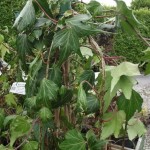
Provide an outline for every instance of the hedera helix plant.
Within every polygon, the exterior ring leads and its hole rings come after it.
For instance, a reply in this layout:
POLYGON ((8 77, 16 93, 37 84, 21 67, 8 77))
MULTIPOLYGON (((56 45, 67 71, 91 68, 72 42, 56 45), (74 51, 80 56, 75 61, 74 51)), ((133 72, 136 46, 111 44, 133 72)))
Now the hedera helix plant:
POLYGON ((122 29, 130 33, 136 34, 139 23, 123 1, 116 0, 117 6, 116 10, 105 11, 101 4, 96 1, 91 1, 88 5, 81 1, 59 0, 28 0, 26 4, 15 21, 14 26, 18 32, 18 36, 16 40, 19 65, 28 77, 26 81, 26 98, 22 100, 23 109, 21 113, 14 115, 5 116, 3 111, 0 117, 4 119, 1 123, 1 134, 8 140, 7 144, 1 144, 0 149, 20 149, 24 150, 29 149, 60 149, 64 150, 69 149, 75 150, 78 149, 83 150, 87 149, 92 150, 97 150, 102 149, 106 145, 106 141, 112 134, 116 137, 128 135, 130 140, 145 133, 145 127, 139 119, 134 117, 135 112, 140 112, 143 100, 139 94, 133 90, 133 86, 136 82, 134 78, 135 75, 140 75, 138 68, 138 64, 133 64, 129 62, 123 62, 115 66, 109 66, 105 64, 106 59, 101 47, 100 48, 94 39, 94 35, 99 34, 113 34, 106 31, 111 21, 110 17, 116 17, 113 28, 122 27, 122 29), (96 64, 99 74, 96 78, 93 69, 96 64), (111 16, 106 14, 112 12, 111 16))

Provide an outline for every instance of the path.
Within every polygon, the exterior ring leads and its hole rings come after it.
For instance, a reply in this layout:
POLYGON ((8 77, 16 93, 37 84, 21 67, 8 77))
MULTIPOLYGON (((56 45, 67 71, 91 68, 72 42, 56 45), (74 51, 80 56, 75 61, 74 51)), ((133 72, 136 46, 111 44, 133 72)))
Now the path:
MULTIPOLYGON (((143 104, 143 108, 147 108, 149 113, 150 113, 150 76, 146 76, 140 75, 142 76, 137 76, 136 78, 138 82, 138 85, 135 86, 135 90, 139 92, 142 97, 144 101, 143 104)), ((145 137, 144 145, 143 150, 150 150, 150 124, 147 129, 147 133, 145 137)))

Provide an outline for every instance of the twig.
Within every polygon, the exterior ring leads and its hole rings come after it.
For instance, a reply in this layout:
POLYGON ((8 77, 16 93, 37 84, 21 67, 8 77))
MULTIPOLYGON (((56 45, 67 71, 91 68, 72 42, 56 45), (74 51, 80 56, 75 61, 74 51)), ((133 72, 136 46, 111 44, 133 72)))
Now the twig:
POLYGON ((148 42, 146 38, 145 38, 135 29, 134 29, 139 38, 142 39, 146 46, 147 45, 149 47, 150 47, 150 43, 148 42))
POLYGON ((86 83, 88 84, 97 95, 97 98, 99 94, 98 91, 87 81, 85 80, 81 82, 81 84, 86 83))
POLYGON ((99 95, 98 96, 101 104, 100 107, 100 113, 99 122, 100 126, 99 131, 99 137, 101 137, 102 129, 103 119, 102 119, 104 111, 104 103, 105 87, 105 76, 106 78, 105 71, 105 61, 103 57, 103 54, 99 46, 91 36, 89 37, 89 41, 94 51, 97 55, 100 60, 100 64, 102 76, 102 79, 99 91, 98 90, 99 95))
POLYGON ((42 7, 37 0, 34 0, 40 8, 49 19, 55 24, 57 24, 57 21, 50 17, 45 11, 42 7))
POLYGON ((52 41, 50 48, 48 52, 48 57, 46 69, 46 79, 48 79, 49 73, 50 60, 50 54, 52 49, 53 43, 52 41))

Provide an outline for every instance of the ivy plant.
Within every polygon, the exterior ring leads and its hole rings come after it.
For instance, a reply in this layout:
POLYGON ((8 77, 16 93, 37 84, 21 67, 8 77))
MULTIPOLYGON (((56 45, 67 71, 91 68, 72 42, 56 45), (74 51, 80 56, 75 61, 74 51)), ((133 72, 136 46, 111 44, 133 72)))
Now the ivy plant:
MULTIPOLYGON (((141 132, 137 131, 135 127, 131 128, 129 124, 137 119, 133 115, 141 110, 143 100, 139 94, 133 90, 133 86, 136 82, 134 76, 140 74, 137 64, 133 64, 129 62, 123 62, 114 66, 109 66, 105 64, 106 59, 102 49, 97 43, 94 36, 98 34, 114 34, 107 31, 107 27, 110 23, 111 16, 116 18, 114 28, 120 27, 129 33, 136 34, 137 28, 140 24, 133 15, 131 10, 126 6, 125 2, 120 0, 116 0, 117 8, 109 11, 105 11, 102 5, 96 1, 91 1, 89 5, 77 0, 49 0, 28 0, 16 19, 13 26, 18 34, 16 41, 18 66, 20 69, 19 73, 23 71, 27 77, 25 89, 27 94, 19 99, 17 99, 9 94, 6 97, 6 105, 17 107, 19 102, 22 108, 20 112, 6 115, 4 108, 0 111, 0 116, 1 136, 0 141, 8 141, 6 142, 1 142, 0 149, 12 149, 16 150, 37 149, 60 149, 64 150, 68 149, 77 150, 75 149, 86 150, 84 149, 97 150, 102 149, 106 144, 108 138, 113 135, 116 137, 122 136, 122 130, 124 138, 129 132, 134 129, 134 134, 129 133, 129 138, 132 139, 138 135, 140 136, 146 133, 141 121, 140 123, 141 132), (93 69, 94 65, 98 66, 99 75, 96 77, 93 69), (112 16, 106 15, 112 11, 112 16)), ((0 42, 4 40, 1 35, 0 42)), ((16 81, 22 81, 22 79, 16 81)))

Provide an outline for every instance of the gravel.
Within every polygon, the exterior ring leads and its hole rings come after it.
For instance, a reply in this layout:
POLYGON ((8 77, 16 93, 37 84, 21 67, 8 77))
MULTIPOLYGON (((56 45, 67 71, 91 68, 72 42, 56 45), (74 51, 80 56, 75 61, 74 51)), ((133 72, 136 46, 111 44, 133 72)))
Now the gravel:
MULTIPOLYGON (((150 75, 148 76, 141 75, 139 76, 134 77, 137 79, 138 83, 134 88, 137 92, 139 92, 142 97, 144 101, 143 104, 143 108, 148 110, 148 114, 150 114, 150 75)), ((150 125, 148 125, 147 130, 147 134, 146 132, 145 138, 143 150, 150 150, 150 125)))

